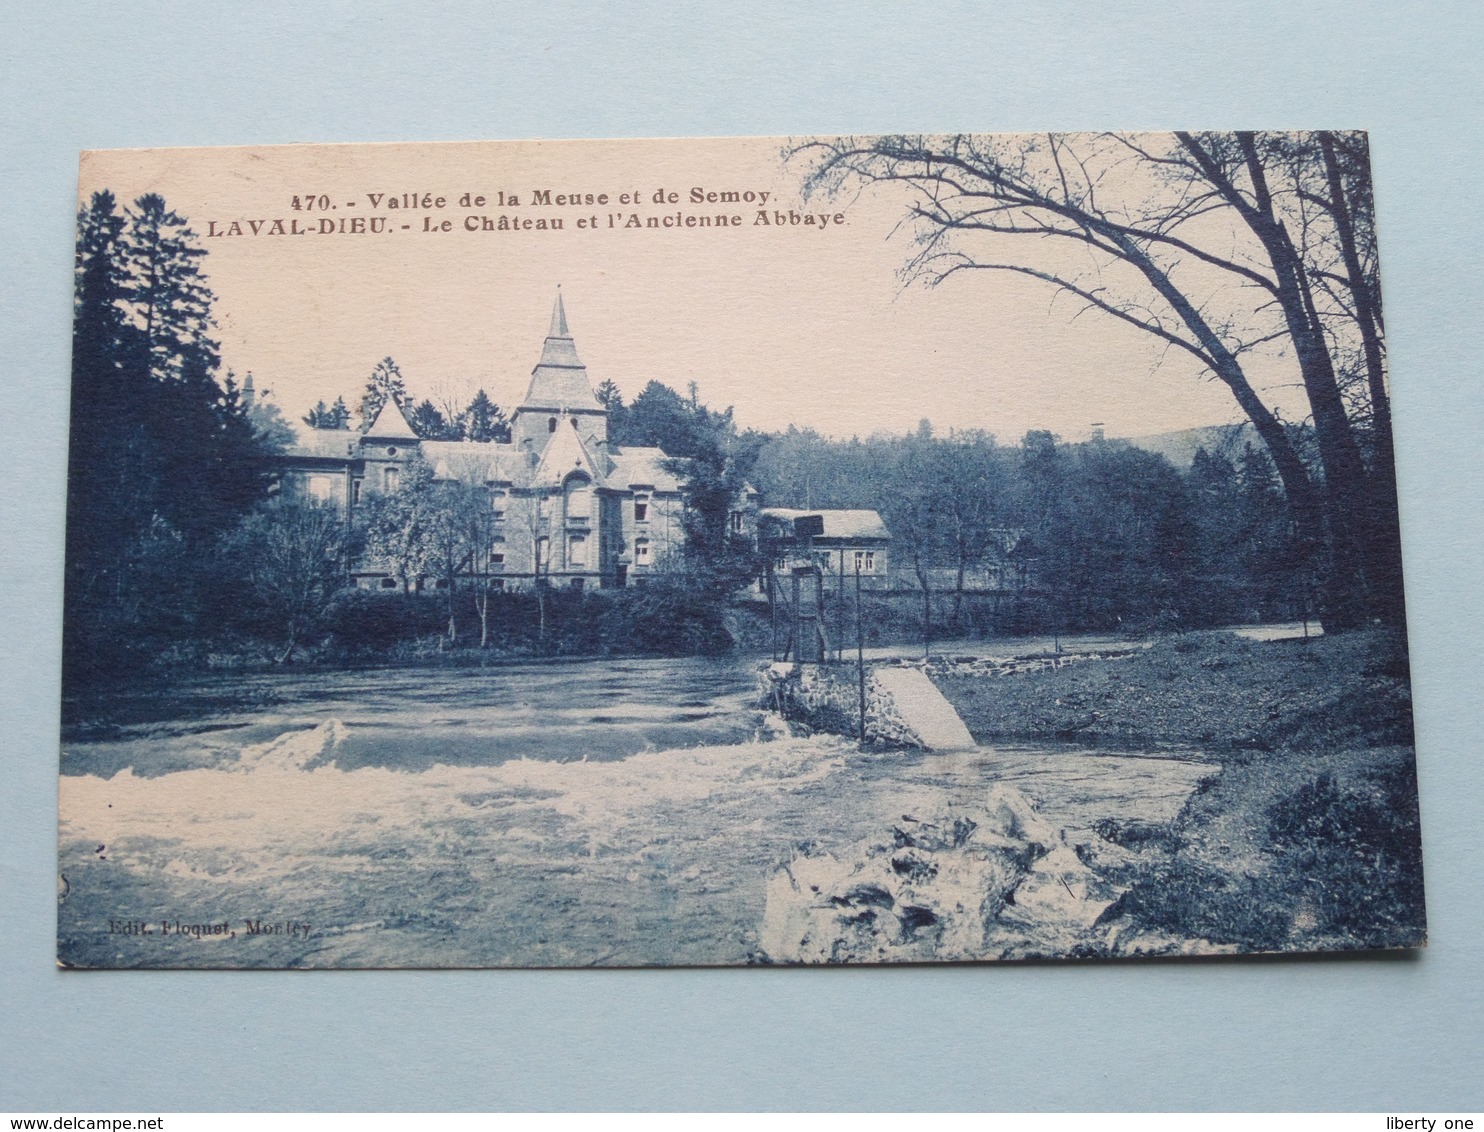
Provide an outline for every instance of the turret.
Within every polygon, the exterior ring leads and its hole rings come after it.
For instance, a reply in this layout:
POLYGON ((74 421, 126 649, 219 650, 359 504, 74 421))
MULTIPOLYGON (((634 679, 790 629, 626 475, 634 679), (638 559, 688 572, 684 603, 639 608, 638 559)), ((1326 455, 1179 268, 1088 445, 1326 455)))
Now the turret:
POLYGON ((607 441, 607 411, 596 399, 585 367, 578 357, 567 323, 562 296, 558 289, 540 359, 533 369, 527 394, 512 416, 512 435, 517 444, 529 443, 534 452, 542 451, 557 428, 575 428, 588 443, 607 441))

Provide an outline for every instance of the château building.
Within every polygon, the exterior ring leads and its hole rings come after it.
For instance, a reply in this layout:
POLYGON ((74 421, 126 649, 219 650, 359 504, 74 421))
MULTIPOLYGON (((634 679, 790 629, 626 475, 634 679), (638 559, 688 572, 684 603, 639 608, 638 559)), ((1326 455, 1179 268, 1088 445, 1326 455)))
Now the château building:
MULTIPOLYGON (((488 492, 493 541, 486 561, 465 571, 489 577, 495 589, 527 588, 538 579, 566 588, 617 587, 639 583, 684 547, 682 481, 662 448, 619 446, 609 440, 607 409, 598 401, 569 329, 559 291, 547 335, 523 400, 513 413, 509 442, 441 441, 419 439, 396 400, 391 397, 364 432, 297 427, 296 442, 281 455, 281 482, 284 493, 342 507, 348 519, 373 496, 396 491, 414 460, 426 461, 435 478, 478 485, 488 492)), ((384 563, 369 559, 355 566, 356 585, 371 589, 400 589, 403 584, 384 563)))

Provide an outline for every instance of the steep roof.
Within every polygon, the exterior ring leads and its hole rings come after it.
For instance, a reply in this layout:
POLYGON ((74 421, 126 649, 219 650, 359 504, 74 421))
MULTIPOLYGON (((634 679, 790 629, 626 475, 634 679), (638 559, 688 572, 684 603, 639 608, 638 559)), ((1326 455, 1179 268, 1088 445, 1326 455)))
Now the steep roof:
POLYGON ((459 441, 422 441, 421 448, 422 456, 432 468, 436 478, 443 480, 456 480, 473 484, 503 482, 523 484, 527 467, 520 452, 510 443, 459 441))
POLYGON ((375 439, 418 440, 417 435, 408 421, 400 405, 395 397, 388 397, 370 426, 363 435, 375 439))
POLYGON ((291 425, 295 438, 294 443, 285 447, 284 456, 345 459, 355 455, 355 447, 360 435, 348 430, 317 429, 300 422, 291 425))
POLYGON ((573 471, 583 471, 596 487, 608 486, 605 463, 588 447, 576 428, 570 427, 571 418, 564 418, 551 435, 529 482, 531 486, 561 486, 573 471))
POLYGON ((567 323, 561 294, 558 290, 553 309, 550 326, 539 361, 533 370, 527 393, 520 409, 554 411, 563 409, 603 411, 593 392, 585 367, 578 357, 567 323))
POLYGON ((646 486, 658 491, 677 492, 680 487, 680 478, 666 467, 671 459, 661 448, 654 447, 609 446, 609 456, 613 467, 608 476, 609 485, 620 488, 628 488, 634 486, 646 486))
POLYGON ((782 508, 765 508, 760 511, 760 515, 789 521, 807 515, 822 515, 824 530, 822 538, 844 540, 890 540, 891 536, 877 511, 864 509, 805 510, 782 508))

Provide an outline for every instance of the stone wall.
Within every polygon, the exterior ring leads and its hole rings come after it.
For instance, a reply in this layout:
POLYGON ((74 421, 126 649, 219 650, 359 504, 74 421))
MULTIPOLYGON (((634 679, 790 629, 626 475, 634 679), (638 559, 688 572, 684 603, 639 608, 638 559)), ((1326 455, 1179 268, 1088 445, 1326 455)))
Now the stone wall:
MULTIPOLYGON (((857 737, 860 729, 858 669, 853 665, 825 665, 780 663, 765 663, 759 667, 759 707, 776 712, 796 730, 806 733, 822 732, 857 737)), ((925 747, 919 736, 903 721, 890 694, 876 683, 872 666, 866 666, 866 747, 882 750, 925 747)))

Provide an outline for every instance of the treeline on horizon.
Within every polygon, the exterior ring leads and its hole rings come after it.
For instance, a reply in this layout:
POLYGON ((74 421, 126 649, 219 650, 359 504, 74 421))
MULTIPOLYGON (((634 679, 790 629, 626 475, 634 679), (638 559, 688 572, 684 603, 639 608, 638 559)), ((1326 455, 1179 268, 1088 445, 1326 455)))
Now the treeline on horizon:
MULTIPOLYGON (((246 404, 235 376, 221 365, 201 247, 186 221, 152 193, 123 208, 104 190, 79 211, 65 591, 64 670, 69 687, 97 686, 159 664, 197 666, 214 657, 376 659, 422 636, 525 652, 712 652, 726 643, 725 611, 736 591, 761 569, 755 550, 728 530, 731 503, 750 482, 772 506, 874 508, 892 531, 897 575, 927 585, 929 570, 951 569, 959 584, 923 612, 921 631, 960 629, 966 576, 1001 553, 1011 531, 1034 579, 1005 626, 1020 631, 1145 630, 1324 615, 1324 587, 1301 541, 1272 462, 1261 448, 1199 453, 1188 471, 1120 442, 1063 443, 1044 431, 1007 446, 977 431, 935 437, 926 421, 910 434, 835 442, 803 429, 771 434, 738 430, 731 411, 707 407, 693 382, 685 395, 653 380, 629 403, 609 381, 598 387, 615 443, 663 447, 685 480, 687 548, 643 594, 521 595, 456 583, 471 561, 456 546, 482 538, 463 488, 410 474, 399 497, 367 507, 353 528, 337 512, 277 494, 273 457, 293 435, 269 400, 246 404), (389 599, 351 589, 350 567, 367 550, 403 553, 403 593, 389 599), (417 594, 419 573, 448 581, 440 593, 417 594)), ((508 436, 508 417, 481 390, 468 405, 412 403, 409 422, 428 439, 500 440, 508 436)), ((373 368, 357 407, 363 428, 388 396, 410 401, 397 363, 387 357, 373 368)), ((350 428, 344 398, 305 417, 315 427, 350 428)))

